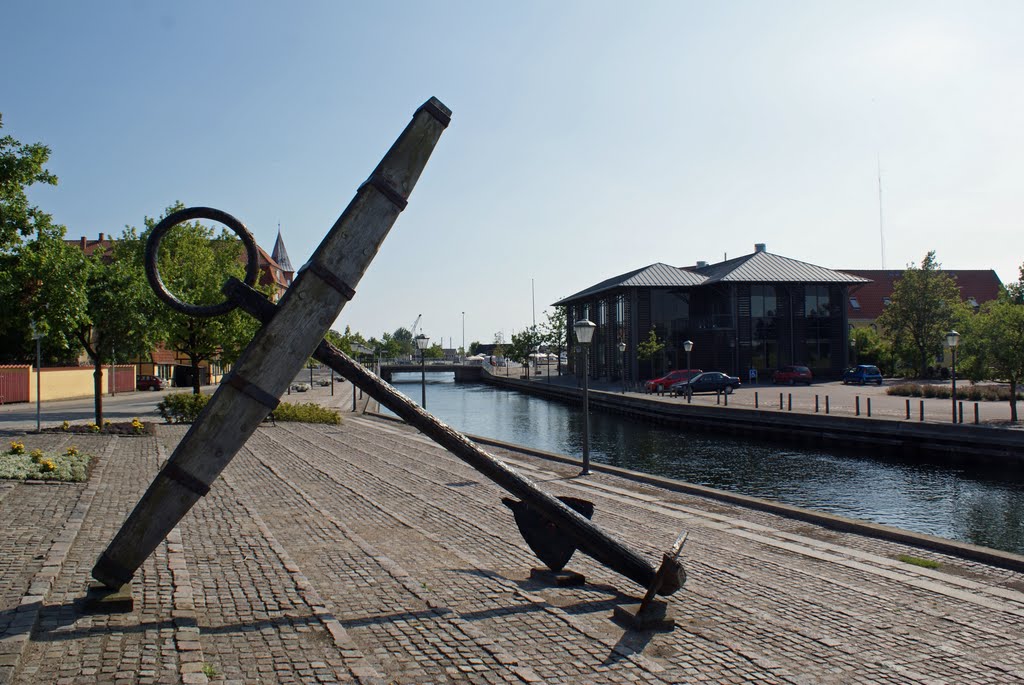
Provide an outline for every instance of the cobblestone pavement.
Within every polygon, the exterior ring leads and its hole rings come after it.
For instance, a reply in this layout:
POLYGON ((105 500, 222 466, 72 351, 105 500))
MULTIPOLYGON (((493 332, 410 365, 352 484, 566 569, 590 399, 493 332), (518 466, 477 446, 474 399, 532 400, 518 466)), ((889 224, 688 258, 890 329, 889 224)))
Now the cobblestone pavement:
POLYGON ((683 529, 690 533, 683 555, 690 582, 669 600, 680 626, 667 634, 626 630, 609 619, 614 605, 640 597, 644 590, 579 553, 568 566, 588 577, 585 587, 550 587, 529 579, 536 562, 499 499, 504 492, 419 433, 401 425, 347 414, 341 427, 282 424, 261 427, 214 485, 141 569, 132 585, 135 610, 128 614, 90 614, 82 604, 92 566, 185 430, 162 425, 156 437, 26 435, 31 448, 60 449, 70 442, 100 458, 88 484, 0 484, 0 683, 557 683, 1017 683, 1024 679, 1024 574, 641 484, 603 473, 573 479, 577 468, 518 453, 491 450, 553 494, 581 496, 596 502, 594 521, 656 562, 683 529), (901 554, 934 560, 940 567, 927 569, 898 560, 901 554))

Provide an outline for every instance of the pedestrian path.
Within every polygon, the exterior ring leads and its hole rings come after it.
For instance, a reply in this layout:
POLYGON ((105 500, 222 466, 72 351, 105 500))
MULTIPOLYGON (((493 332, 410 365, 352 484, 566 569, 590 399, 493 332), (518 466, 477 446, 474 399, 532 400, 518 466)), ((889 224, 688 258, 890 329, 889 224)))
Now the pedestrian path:
POLYGON ((670 633, 627 631, 609 619, 615 605, 641 596, 644 590, 579 553, 568 565, 589 579, 583 588, 550 587, 529 579, 537 561, 520 537, 498 487, 417 432, 403 425, 347 414, 341 426, 262 425, 201 501, 141 568, 132 586, 136 609, 130 614, 89 614, 82 602, 92 566, 186 429, 160 425, 157 437, 27 436, 33 447, 59 450, 71 442, 101 458, 90 482, 78 485, 0 484, 0 633, 0 683, 254 683, 267 682, 438 683, 1010 683, 1024 680, 1024 574, 635 482, 605 472, 574 479, 578 467, 499 449, 489 449, 553 494, 584 497, 596 503, 594 521, 656 562, 682 529, 690 533, 683 555, 690 582, 669 601, 681 625, 670 633), (936 561, 936 570, 908 564, 900 554, 936 561))

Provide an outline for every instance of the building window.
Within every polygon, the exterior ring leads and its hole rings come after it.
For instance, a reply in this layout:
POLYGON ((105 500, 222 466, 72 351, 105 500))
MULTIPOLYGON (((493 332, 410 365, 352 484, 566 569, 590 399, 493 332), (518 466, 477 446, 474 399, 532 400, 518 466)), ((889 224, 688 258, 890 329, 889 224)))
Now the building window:
POLYGON ((860 303, 856 297, 850 297, 849 300, 852 309, 859 311, 860 309, 860 303))
POLYGON ((778 327, 777 323, 778 307, 778 297, 774 286, 768 285, 751 285, 751 325, 752 365, 758 369, 770 369, 777 368, 780 363, 778 356, 778 327))
POLYGON ((831 367, 831 343, 829 334, 830 322, 823 317, 812 317, 807 323, 805 331, 805 350, 803 362, 813 369, 827 369, 831 367))
POLYGON ((805 287, 805 304, 804 313, 805 317, 826 317, 830 316, 830 303, 829 290, 827 286, 815 285, 809 285, 805 287))
POLYGON ((887 296, 882 298, 883 300, 883 305, 887 307, 891 304, 891 298, 887 296))

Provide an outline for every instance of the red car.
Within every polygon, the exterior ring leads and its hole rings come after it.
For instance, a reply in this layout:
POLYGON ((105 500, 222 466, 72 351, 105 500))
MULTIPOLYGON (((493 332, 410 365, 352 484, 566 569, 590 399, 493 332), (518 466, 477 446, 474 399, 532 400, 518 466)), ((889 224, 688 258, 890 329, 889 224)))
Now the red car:
POLYGON ((156 376, 142 375, 137 376, 137 390, 141 391, 145 390, 158 391, 164 389, 164 381, 156 376))
POLYGON ((698 374, 703 372, 699 369, 682 369, 678 370, 674 370, 662 377, 646 381, 644 390, 648 393, 659 393, 667 391, 673 384, 688 380, 698 374))
POLYGON ((812 373, 808 367, 799 365, 790 365, 778 370, 773 373, 772 378, 773 384, 784 384, 793 385, 797 383, 802 383, 809 386, 813 379, 812 373))

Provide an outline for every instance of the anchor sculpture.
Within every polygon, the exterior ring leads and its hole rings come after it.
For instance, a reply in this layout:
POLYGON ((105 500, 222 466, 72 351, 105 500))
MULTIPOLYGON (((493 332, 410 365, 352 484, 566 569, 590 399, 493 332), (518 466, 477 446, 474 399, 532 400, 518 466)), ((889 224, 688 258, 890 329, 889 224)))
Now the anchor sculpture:
POLYGON ((612 569, 648 589, 648 594, 671 595, 685 583, 686 575, 676 555, 665 555, 659 569, 589 520, 594 505, 584 500, 552 496, 405 397, 366 368, 323 340, 402 210, 431 153, 450 120, 451 111, 433 97, 422 106, 347 207, 277 305, 253 289, 258 271, 255 242, 243 224, 229 214, 210 208, 189 208, 169 215, 154 228, 146 248, 146 275, 160 298, 175 309, 199 316, 214 316, 238 307, 262 321, 262 326, 94 566, 92 576, 111 592, 123 591, 141 565, 198 500, 208 493, 213 482, 268 414, 310 356, 318 359, 521 501, 506 499, 529 546, 551 570, 560 570, 577 548, 612 569), (248 257, 244 282, 229 278, 223 289, 227 299, 218 305, 193 305, 181 301, 164 287, 156 261, 161 239, 176 224, 199 218, 220 221, 242 238, 248 257))

